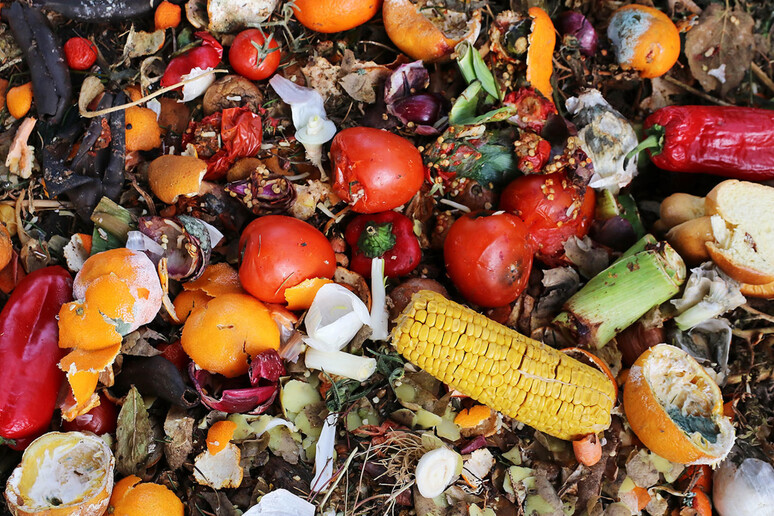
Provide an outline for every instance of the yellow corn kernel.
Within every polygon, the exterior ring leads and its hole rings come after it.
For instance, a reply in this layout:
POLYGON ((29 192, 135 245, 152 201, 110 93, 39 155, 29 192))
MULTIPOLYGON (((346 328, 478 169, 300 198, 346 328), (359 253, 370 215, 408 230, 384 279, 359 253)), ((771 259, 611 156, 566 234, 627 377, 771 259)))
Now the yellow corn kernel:
POLYGON ((415 295, 398 320, 392 336, 393 343, 407 359, 453 388, 501 412, 558 438, 572 440, 603 430, 610 425, 610 413, 617 397, 613 383, 601 372, 583 364, 556 350, 505 327, 466 307, 450 301, 435 292, 421 291, 415 295))

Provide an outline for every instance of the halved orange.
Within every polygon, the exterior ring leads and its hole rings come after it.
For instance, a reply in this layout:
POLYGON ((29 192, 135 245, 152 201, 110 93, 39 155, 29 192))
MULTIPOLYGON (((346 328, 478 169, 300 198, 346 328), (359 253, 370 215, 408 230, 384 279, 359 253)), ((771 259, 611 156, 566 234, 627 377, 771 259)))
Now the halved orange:
POLYGON ((251 296, 244 294, 224 294, 213 299, 204 306, 197 308, 189 315, 182 332, 181 343, 184 350, 198 367, 211 372, 221 374, 228 377, 235 377, 246 373, 248 369, 248 358, 269 349, 278 349, 280 342, 279 330, 266 306, 251 296))
POLYGON ((149 482, 141 482, 141 478, 131 475, 120 480, 116 485, 110 500, 108 511, 104 514, 112 516, 144 516, 148 515, 183 516, 184 512, 183 504, 177 496, 165 486, 149 482))
POLYGON ((438 6, 426 5, 430 2, 423 0, 415 2, 408 0, 384 0, 382 13, 385 29, 390 39, 400 50, 414 59, 432 62, 448 58, 453 52, 456 45, 463 41, 475 42, 481 29, 481 10, 476 10, 469 16, 465 13, 457 12, 438 6))
POLYGON ((318 290, 324 285, 333 282, 327 278, 316 277, 307 279, 298 284, 285 290, 285 298, 288 310, 304 310, 310 307, 318 290))
POLYGON ((719 387, 697 362, 685 352, 671 345, 659 344, 647 350, 639 357, 631 368, 624 389, 624 410, 630 426, 642 443, 656 454, 673 462, 684 464, 717 464, 727 455, 735 441, 734 429, 729 419, 723 415, 723 400, 719 387))
POLYGON ((50 432, 34 440, 25 450, 21 462, 13 472, 6 485, 5 496, 12 513, 18 516, 101 516, 107 508, 113 485, 113 471, 115 460, 110 448, 102 439, 92 434, 77 432, 50 432))

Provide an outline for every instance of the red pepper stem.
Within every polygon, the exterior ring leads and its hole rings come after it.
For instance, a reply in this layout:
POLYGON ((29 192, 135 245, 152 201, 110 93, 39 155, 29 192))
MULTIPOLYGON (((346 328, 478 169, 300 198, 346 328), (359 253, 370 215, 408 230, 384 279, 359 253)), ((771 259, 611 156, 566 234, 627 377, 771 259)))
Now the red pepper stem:
POLYGON ((1 436, 0 437, 0 446, 4 445, 8 445, 10 447, 15 447, 16 445, 16 440, 12 439, 8 439, 1 436))
POLYGON ((663 126, 655 124, 648 129, 648 136, 638 144, 639 145, 629 152, 625 157, 624 166, 628 165, 629 160, 644 150, 649 149, 657 149, 650 153, 652 157, 659 154, 663 151, 664 141, 664 137, 665 131, 663 126))

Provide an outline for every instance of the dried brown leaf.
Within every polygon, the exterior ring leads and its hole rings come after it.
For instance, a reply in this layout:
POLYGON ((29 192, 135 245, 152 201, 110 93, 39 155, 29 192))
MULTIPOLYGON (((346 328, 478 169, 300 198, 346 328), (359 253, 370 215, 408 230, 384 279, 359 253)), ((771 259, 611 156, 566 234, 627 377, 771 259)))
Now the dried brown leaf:
POLYGON ((692 74, 707 92, 718 91, 724 96, 741 83, 752 62, 754 43, 753 33, 754 21, 750 15, 742 11, 731 11, 717 4, 711 4, 701 15, 698 24, 686 34, 685 52, 692 74))
POLYGON ((153 438, 153 432, 145 405, 141 395, 134 386, 132 386, 119 413, 116 437, 116 469, 122 476, 135 475, 142 476, 145 463, 149 455, 150 444, 153 438))
POLYGON ((644 449, 640 450, 629 456, 625 467, 628 476, 633 480, 636 485, 647 488, 656 484, 659 480, 659 473, 652 461, 650 459, 650 455, 648 451, 644 449))
POLYGON ((150 344, 149 339, 159 340, 164 338, 160 334, 151 330, 145 329, 132 332, 124 337, 121 348, 121 353, 134 356, 149 357, 155 356, 161 354, 159 350, 150 344))
POLYGON ((167 439, 164 446, 164 452, 167 462, 172 470, 177 469, 184 464, 193 449, 193 429, 195 422, 193 418, 188 416, 186 410, 180 407, 172 406, 167 415, 164 425, 164 429, 167 439))
POLYGON ((356 100, 370 104, 375 103, 377 98, 376 90, 392 72, 386 66, 378 64, 372 61, 361 61, 355 58, 354 53, 350 50, 345 50, 341 66, 341 77, 338 82, 348 95, 356 100))
POLYGON ((162 48, 165 38, 165 34, 164 30, 158 30, 154 32, 136 31, 133 25, 128 35, 126 43, 124 47, 123 56, 124 59, 129 59, 146 56, 153 54, 162 48))

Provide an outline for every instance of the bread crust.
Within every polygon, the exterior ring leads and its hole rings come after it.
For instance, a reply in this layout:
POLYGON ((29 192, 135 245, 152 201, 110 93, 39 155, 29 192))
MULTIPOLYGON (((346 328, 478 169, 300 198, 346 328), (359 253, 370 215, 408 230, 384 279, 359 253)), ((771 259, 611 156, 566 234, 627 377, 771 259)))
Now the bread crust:
POLYGON ((695 266, 709 260, 710 256, 705 244, 714 240, 710 219, 710 217, 706 216, 686 221, 674 227, 667 232, 666 238, 669 243, 685 261, 689 266, 695 266))
POLYGON ((684 193, 676 193, 669 196, 663 200, 660 206, 660 218, 662 222, 668 228, 672 228, 687 221, 705 216, 705 198, 700 197, 684 193))
POLYGON ((738 282, 754 285, 764 285, 768 283, 774 282, 774 274, 769 274, 737 262, 731 257, 727 251, 720 248, 713 242, 706 242, 705 245, 711 259, 720 269, 738 282))

